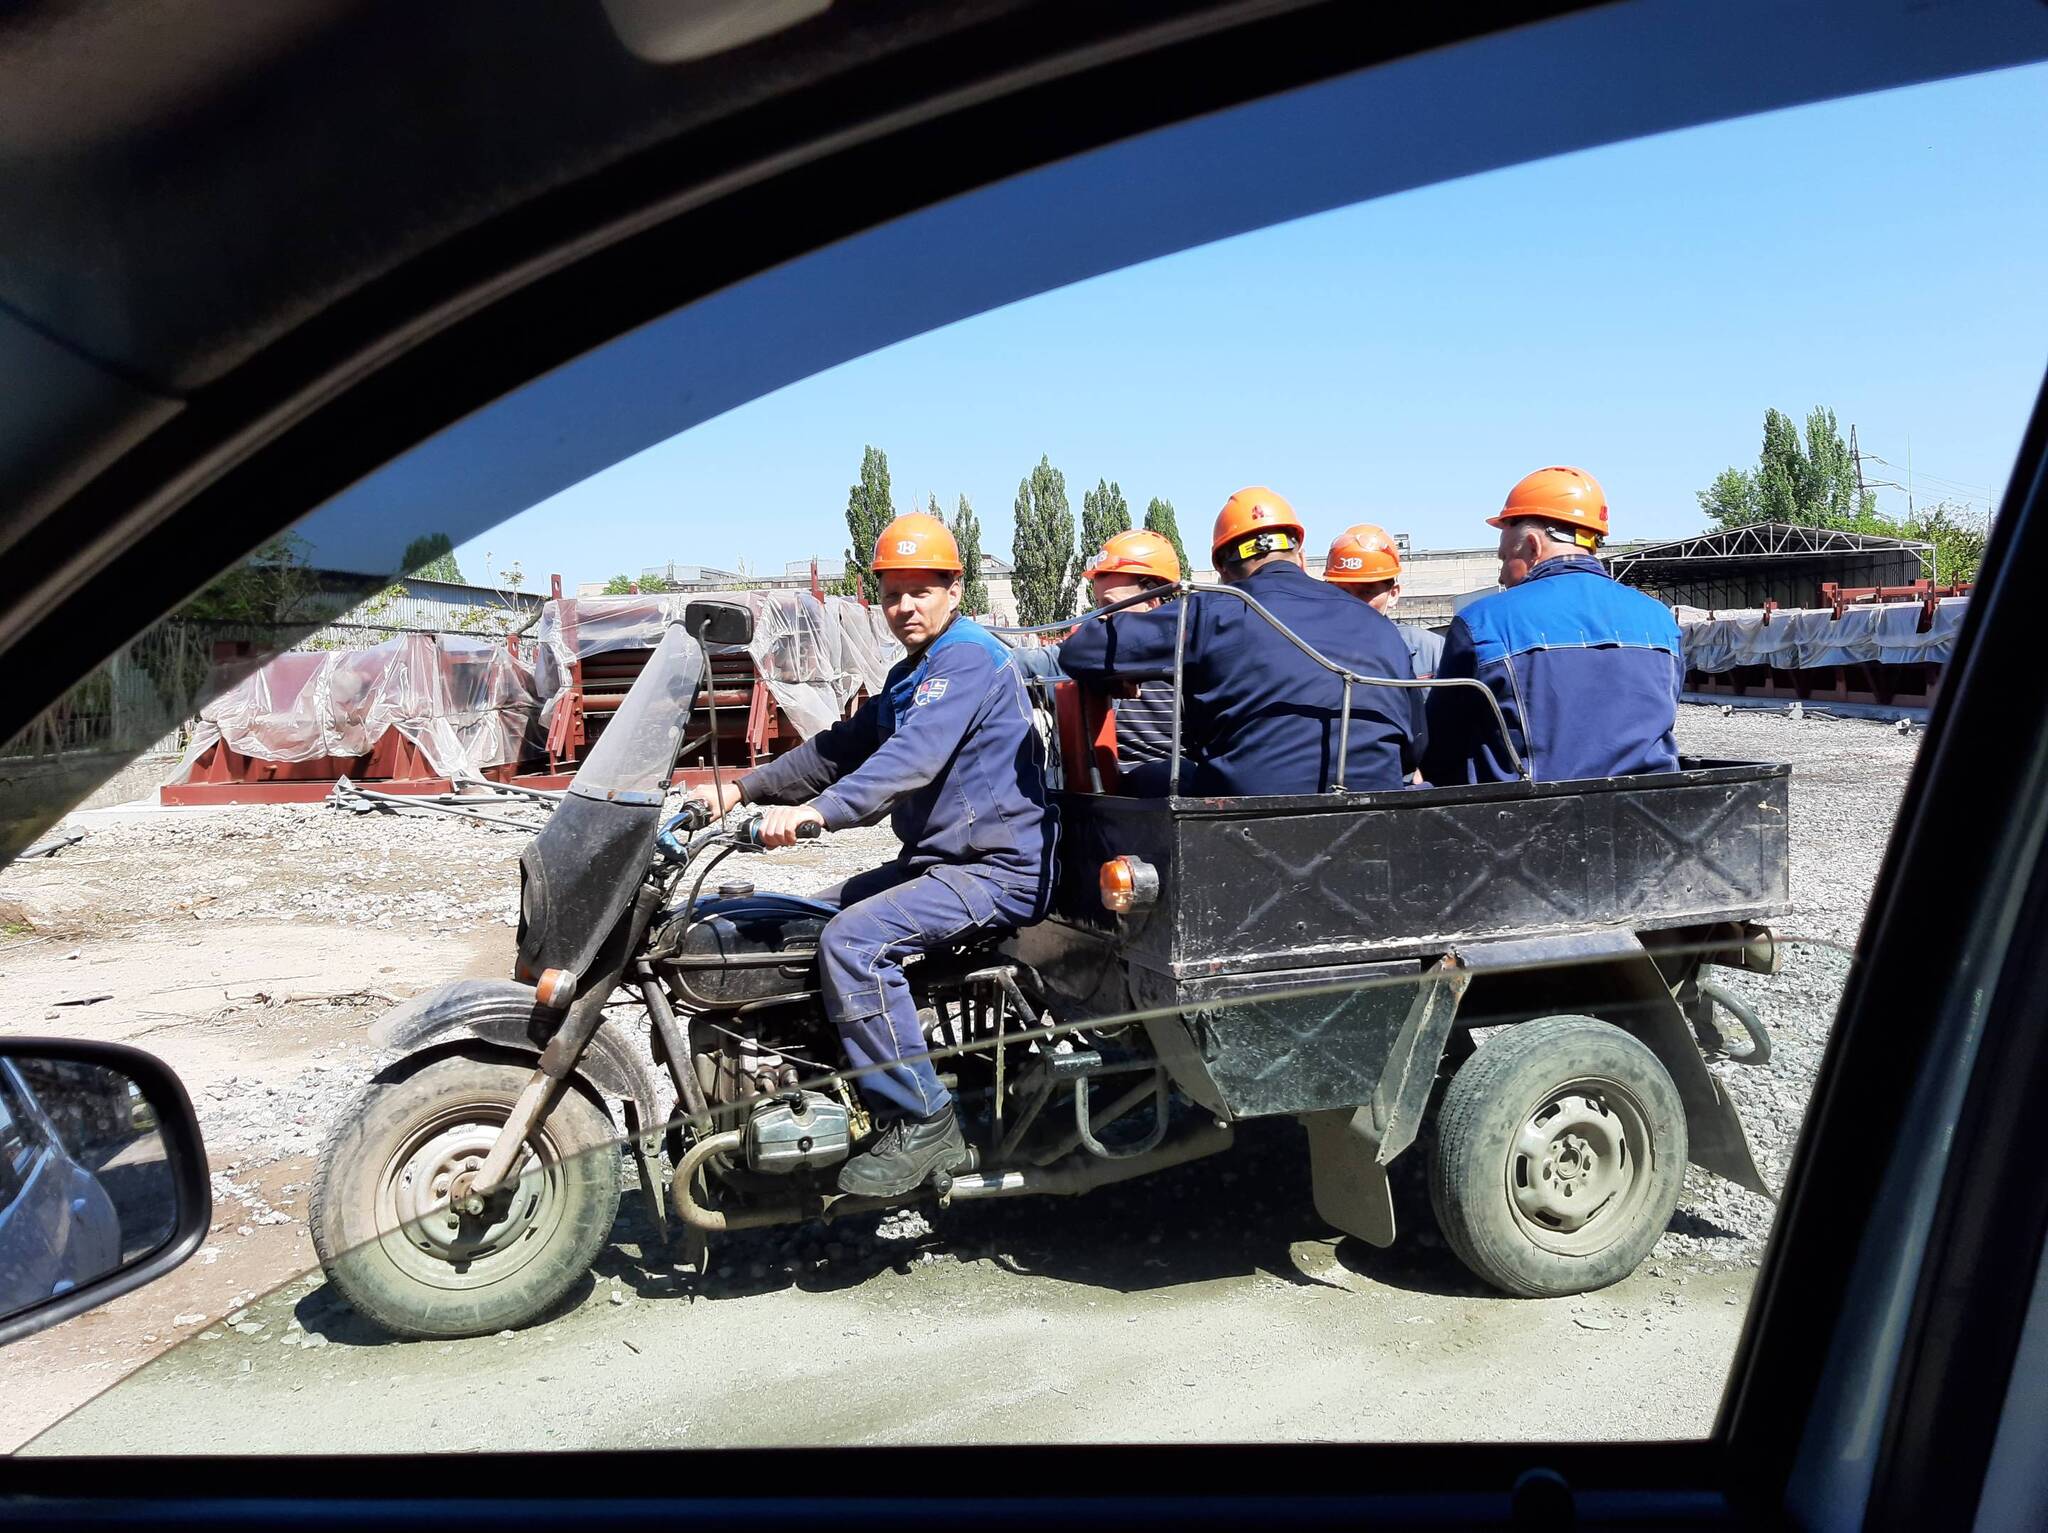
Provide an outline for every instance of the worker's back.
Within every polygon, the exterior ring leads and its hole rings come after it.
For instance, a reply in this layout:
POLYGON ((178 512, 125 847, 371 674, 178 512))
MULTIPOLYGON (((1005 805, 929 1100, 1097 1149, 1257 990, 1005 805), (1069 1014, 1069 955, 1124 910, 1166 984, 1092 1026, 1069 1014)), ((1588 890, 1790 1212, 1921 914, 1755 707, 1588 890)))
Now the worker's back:
MULTIPOLYGON (((1437 675, 1476 677, 1493 690, 1515 745, 1538 780, 1584 779, 1676 770, 1675 719, 1684 670, 1676 620, 1662 602, 1615 582, 1596 558, 1582 555, 1545 561, 1533 567, 1522 583, 1474 602, 1454 620, 1437 675)), ((1426 775, 1435 785, 1514 780, 1515 774, 1500 744, 1498 728, 1484 701, 1456 688, 1432 690, 1426 775)))
MULTIPOLYGON (((1336 779, 1343 684, 1233 595, 1199 591, 1190 596, 1183 680, 1183 792, 1214 794, 1309 794, 1328 791, 1336 779)), ((1238 586, 1317 652, 1359 675, 1411 678, 1409 653, 1395 625, 1376 611, 1283 561, 1259 569, 1238 586)), ((1400 787, 1420 761, 1424 730, 1421 690, 1354 686, 1345 781, 1356 792, 1400 787)), ((1071 676, 1099 684, 1171 677, 1178 602, 1150 613, 1118 615, 1100 623, 1083 623, 1061 649, 1061 665, 1071 676)))

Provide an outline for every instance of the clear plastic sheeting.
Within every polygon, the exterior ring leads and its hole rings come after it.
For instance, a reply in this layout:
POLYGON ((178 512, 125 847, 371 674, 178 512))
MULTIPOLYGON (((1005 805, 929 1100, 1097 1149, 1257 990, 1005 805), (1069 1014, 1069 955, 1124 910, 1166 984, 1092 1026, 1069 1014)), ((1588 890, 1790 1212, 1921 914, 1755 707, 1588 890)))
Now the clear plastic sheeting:
POLYGON ((1951 659, 1968 601, 1967 596, 1938 601, 1927 631, 1919 631, 1924 609, 1920 602, 1847 607, 1838 618, 1832 609, 1774 611, 1766 623, 1762 610, 1707 615, 1685 607, 1678 610, 1686 668, 1713 675, 1755 665, 1790 670, 1861 664, 1945 663, 1951 659))
POLYGON ((500 642, 413 632, 367 649, 282 653, 222 692, 203 708, 175 782, 187 781, 196 760, 216 744, 250 758, 273 763, 367 756, 392 729, 418 748, 439 775, 452 779, 479 777, 486 769, 518 763, 536 732, 537 702, 530 669, 500 642))
POLYGON ((690 601, 719 600, 746 603, 754 614, 755 634, 747 650, 776 704, 804 738, 812 737, 843 717, 855 694, 879 692, 888 670, 905 652, 888 630, 881 613, 850 598, 829 595, 821 601, 806 591, 757 590, 581 598, 546 603, 536 631, 539 648, 535 678, 544 730, 568 687, 574 664, 598 654, 633 649, 655 649, 668 625, 681 621, 690 601))

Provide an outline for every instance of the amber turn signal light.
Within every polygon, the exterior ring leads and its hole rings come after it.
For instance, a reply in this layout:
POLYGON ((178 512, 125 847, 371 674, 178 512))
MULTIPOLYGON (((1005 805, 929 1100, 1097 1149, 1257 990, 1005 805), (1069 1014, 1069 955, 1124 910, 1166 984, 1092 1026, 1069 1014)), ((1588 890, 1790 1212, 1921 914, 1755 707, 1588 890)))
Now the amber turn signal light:
POLYGON ((543 972, 536 986, 536 997, 541 1005, 554 1009, 566 1008, 575 993, 577 977, 573 971, 559 968, 551 968, 543 972))
POLYGON ((1100 869, 1099 884, 1102 902, 1106 909, 1120 914, 1151 906, 1158 899, 1159 881, 1156 870, 1149 864, 1135 857, 1121 856, 1104 863, 1100 869))

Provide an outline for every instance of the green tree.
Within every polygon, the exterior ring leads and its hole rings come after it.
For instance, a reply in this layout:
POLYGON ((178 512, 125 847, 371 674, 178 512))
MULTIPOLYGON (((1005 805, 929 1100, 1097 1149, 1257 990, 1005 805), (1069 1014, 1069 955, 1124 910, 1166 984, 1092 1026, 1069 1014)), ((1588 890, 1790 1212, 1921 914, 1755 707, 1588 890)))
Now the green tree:
POLYGON ((263 544, 245 560, 214 580, 179 611, 183 617, 219 622, 286 626, 324 622, 354 603, 347 598, 358 592, 334 593, 323 591, 320 579, 309 563, 310 545, 296 533, 288 532, 263 544))
MULTIPOLYGON (((965 572, 962 609, 972 615, 986 615, 990 609, 989 595, 982 569, 981 536, 978 518, 968 497, 963 494, 958 497, 957 508, 949 524, 959 550, 965 572)), ((931 513, 938 516, 938 505, 934 496, 931 505, 931 513)))
POLYGON ((1014 582, 1020 622, 1027 626, 1063 621, 1073 616, 1080 561, 1075 551, 1075 524, 1066 493, 1064 477, 1042 454, 1041 462, 1020 484, 1014 507, 1013 561, 1015 568, 1014 582))
POLYGON ((1697 497, 1703 511, 1725 529, 1763 520, 1757 501, 1757 489, 1754 474, 1730 466, 1722 471, 1707 490, 1699 492, 1697 497))
POLYGON ((1873 515, 1858 519, 1851 531, 1923 541, 1932 545, 1933 578, 1942 585, 1974 581, 1979 574, 1989 535, 1989 521, 1966 506, 1945 502, 1920 509, 1902 520, 1873 515))
POLYGON ((882 530, 895 515, 886 453, 870 445, 865 448, 858 483, 850 487, 846 515, 851 543, 846 555, 847 581, 856 594, 864 595, 869 602, 880 600, 879 584, 870 566, 875 544, 882 530))
POLYGON ((401 559, 401 571, 419 578, 464 584, 464 578, 454 555, 451 541, 445 533, 435 533, 414 539, 407 547, 401 559))
POLYGON ((1155 496, 1148 505, 1144 520, 1144 529, 1168 538, 1180 563, 1184 578, 1191 578, 1196 567, 1190 560, 1178 529, 1174 507, 1170 501, 1155 496))
POLYGON ((627 574, 619 573, 610 578, 604 587, 603 595, 612 596, 635 594, 635 582, 627 574))
POLYGON ((1100 479, 1095 490, 1084 493, 1080 543, 1080 550, 1083 561, 1093 558, 1107 540, 1116 533, 1130 530, 1131 523, 1128 506, 1118 484, 1100 479))
POLYGON ((1764 520, 1847 530, 1876 515, 1875 494, 1857 489, 1856 467, 1832 410, 1818 405, 1808 413, 1804 443, 1794 420, 1773 408, 1766 411, 1759 459, 1755 471, 1727 468, 1697 498, 1704 513, 1726 528, 1764 520))
POLYGON ((1806 429, 1806 452, 1800 463, 1800 503, 1820 514, 1826 526, 1845 527, 1875 511, 1875 495, 1865 491, 1859 501, 1856 464, 1840 431, 1834 411, 1817 405, 1808 414, 1806 429))

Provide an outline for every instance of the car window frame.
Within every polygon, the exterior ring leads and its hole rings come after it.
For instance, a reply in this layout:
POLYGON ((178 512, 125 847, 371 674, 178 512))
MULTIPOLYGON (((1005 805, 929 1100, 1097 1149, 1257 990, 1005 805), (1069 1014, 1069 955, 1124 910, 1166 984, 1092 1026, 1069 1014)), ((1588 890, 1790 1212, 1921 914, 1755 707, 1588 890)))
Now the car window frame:
MULTIPOLYGON (((1239 1449, 1313 1504, 1299 1519, 1309 1524, 1399 1509, 1398 1496, 1464 1486, 1474 1512, 1498 1512, 1519 1497, 1540 1501, 1545 1472, 1564 1477, 1591 1518, 1688 1507, 1706 1521, 1777 1507, 1807 1438, 1805 1416, 1845 1317, 1839 1304, 1858 1243, 1830 1254, 1807 1213, 1815 1206, 1847 1207, 1867 1234, 1877 1192, 1898 1157, 1879 1167, 1851 1132, 1885 1125, 1941 1034, 1931 1027, 1920 1048, 1903 1052, 1870 1021, 1872 999, 1911 993, 1955 1016, 1945 976, 1927 977, 1902 993, 1916 951, 1884 943, 1947 909, 1959 922, 1984 919, 1992 901, 2011 898, 1986 847, 1974 859, 1938 844, 1961 785, 1983 783, 1954 767, 1956 741, 1981 740, 1993 707, 2010 701, 1979 636, 2007 633, 2025 603, 2000 572, 1965 624, 1956 679, 1945 691, 1909 789, 1865 936, 1873 948, 1842 1014, 1863 1019, 1831 1040, 1823 1076, 1827 1095, 1805 1130, 1779 1238, 1774 1236, 1764 1280, 1735 1368, 1745 1387, 1712 1440, 1686 1444, 1520 1445, 1239 1449), (1974 867, 1995 881, 1973 885, 1929 877, 1974 867), (1788 1269, 1794 1250, 1810 1264, 1788 1269)), ((782 1490, 799 1464, 822 1483, 849 1486, 856 1476, 931 1487, 933 1499, 915 1505, 892 1495, 857 1498, 850 1522, 900 1525, 948 1506, 990 1512, 987 1486, 1001 1479, 1058 1487, 1083 1449, 917 1450, 662 1454, 659 1476, 683 1483, 740 1483, 730 1499, 752 1513, 817 1507, 782 1490)), ((357 1461, 312 1459, 260 1464, 226 1459, 146 1462, 164 1494, 216 1509, 229 1525, 253 1517, 254 1507, 221 1494, 234 1481, 255 1494, 286 1489, 308 1498, 313 1523, 361 1510, 348 1489, 363 1473, 357 1461)), ((510 1503, 479 1498, 464 1488, 409 1487, 405 1495, 486 1509, 510 1526, 538 1526, 561 1517, 564 1505, 602 1505, 620 1516, 653 1507, 642 1488, 656 1471, 639 1455, 596 1455, 568 1466, 596 1478, 617 1472, 622 1490, 510 1503)), ((2046 404, 2038 403, 1985 566, 2009 573, 2048 549, 2041 480, 2046 404)), ((1220 1466, 1198 1467, 1214 1450, 1115 1450, 1115 1469, 1128 1478, 1221 1495, 1229 1484, 1220 1466)), ((76 1480, 76 1461, 7 1471, 6 1484, 65 1493, 55 1475, 76 1480)), ((546 1485, 566 1466, 550 1456, 507 1455, 495 1470, 546 1485)), ((1970 1064, 1979 1083, 2012 1038, 1987 1023, 1970 1064)), ((1213 1506, 1183 1505, 1189 1522, 1226 1512, 1236 1521, 1254 1504, 1236 1499, 1213 1506)), ((1055 1487, 1041 1491, 1048 1515, 1068 1506, 1055 1487)), ((388 1493, 358 1486, 366 1499, 388 1493)))

